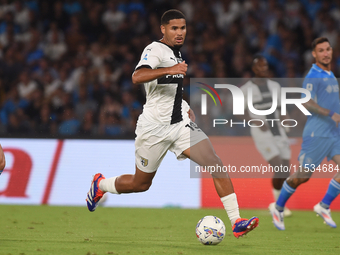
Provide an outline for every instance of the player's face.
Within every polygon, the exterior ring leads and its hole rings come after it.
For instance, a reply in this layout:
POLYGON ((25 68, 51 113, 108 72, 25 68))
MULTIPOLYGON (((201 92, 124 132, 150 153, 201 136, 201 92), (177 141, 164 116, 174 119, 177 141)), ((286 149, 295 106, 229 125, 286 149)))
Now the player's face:
POLYGON ((169 21, 169 24, 163 25, 161 25, 161 30, 164 36, 163 38, 165 43, 172 47, 176 48, 180 48, 183 44, 185 39, 186 33, 186 23, 185 19, 174 19, 169 21))
POLYGON ((328 42, 322 42, 324 43, 317 44, 313 52, 312 52, 314 59, 315 57, 316 62, 324 66, 328 66, 331 63, 332 59, 332 48, 328 42))
POLYGON ((266 60, 267 59, 259 58, 254 60, 255 61, 256 61, 253 66, 253 72, 254 72, 256 77, 263 78, 269 77, 268 76, 268 64, 266 60))

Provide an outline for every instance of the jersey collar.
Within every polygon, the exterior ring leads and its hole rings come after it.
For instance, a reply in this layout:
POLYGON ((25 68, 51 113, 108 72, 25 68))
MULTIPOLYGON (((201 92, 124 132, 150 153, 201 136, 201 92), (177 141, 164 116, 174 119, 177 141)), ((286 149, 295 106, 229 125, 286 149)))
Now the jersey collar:
MULTIPOLYGON (((321 73, 322 72, 326 73, 328 76, 329 73, 324 70, 314 63, 313 65, 312 63, 312 68, 321 73)), ((330 72, 332 73, 331 70, 330 72)))
POLYGON ((160 43, 167 46, 168 47, 173 51, 175 56, 179 58, 181 57, 180 54, 180 53, 179 49, 177 49, 161 41, 156 41, 154 42, 160 43))

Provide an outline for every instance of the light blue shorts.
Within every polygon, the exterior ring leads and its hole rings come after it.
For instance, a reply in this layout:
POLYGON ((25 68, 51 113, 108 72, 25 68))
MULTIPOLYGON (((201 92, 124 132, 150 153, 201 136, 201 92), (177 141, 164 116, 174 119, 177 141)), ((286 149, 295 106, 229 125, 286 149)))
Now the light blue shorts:
POLYGON ((307 137, 303 137, 302 148, 299 155, 298 159, 300 164, 305 168, 315 168, 319 166, 326 156, 329 162, 335 155, 340 155, 340 136, 336 137, 307 137))

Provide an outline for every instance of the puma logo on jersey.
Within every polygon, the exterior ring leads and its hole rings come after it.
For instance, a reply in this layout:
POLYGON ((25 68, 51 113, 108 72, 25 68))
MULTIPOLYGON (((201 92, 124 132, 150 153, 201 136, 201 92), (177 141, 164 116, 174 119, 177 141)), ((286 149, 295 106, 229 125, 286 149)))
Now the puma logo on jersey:
POLYGON ((146 49, 147 51, 151 51, 152 48, 148 48, 150 49, 146 49))
POLYGON ((176 62, 176 59, 171 57, 169 58, 173 60, 176 62))

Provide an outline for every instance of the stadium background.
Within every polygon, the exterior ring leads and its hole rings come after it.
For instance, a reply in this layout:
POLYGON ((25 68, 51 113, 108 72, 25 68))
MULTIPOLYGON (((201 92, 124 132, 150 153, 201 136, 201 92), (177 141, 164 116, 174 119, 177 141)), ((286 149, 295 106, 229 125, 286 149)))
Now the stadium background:
MULTIPOLYGON (((186 14, 188 34, 186 42, 182 49, 183 57, 189 65, 185 86, 185 98, 188 98, 189 78, 212 77, 246 78, 252 76, 250 66, 253 54, 262 53, 269 61, 272 77, 285 78, 302 78, 311 65, 312 61, 310 45, 313 39, 319 36, 326 36, 330 41, 334 51, 332 69, 337 77, 340 71, 340 39, 338 30, 340 18, 340 1, 293 0, 281 1, 161 1, 90 1, 10 1, 2 0, 0 7, 0 127, 1 143, 6 153, 7 165, 0 179, 0 203, 68 205, 85 205, 84 201, 91 175, 98 171, 110 176, 134 171, 134 152, 133 143, 135 123, 145 101, 142 86, 131 84, 131 75, 143 49, 148 43, 161 38, 159 27, 160 16, 166 9, 177 8, 186 14), (70 199, 63 199, 67 195, 70 199)), ((105 202, 109 206, 139 206, 154 207, 173 206, 197 208, 221 206, 209 179, 194 179, 189 177, 188 162, 177 162, 170 153, 157 174, 153 187, 146 193, 119 197, 105 202)), ((272 200, 270 179, 266 178, 233 180, 242 207, 255 208, 265 208, 272 200), (249 199, 255 194, 259 201, 249 199)), ((248 130, 241 129, 233 135, 242 136, 225 140, 230 143, 229 154, 221 158, 226 162, 233 158, 235 165, 265 163, 255 149, 250 138, 241 137, 248 134, 248 130)), ((326 189, 329 179, 314 179, 298 191, 288 204, 291 208, 310 209, 322 196, 326 189)), ((292 138, 294 149, 292 161, 295 162, 301 141, 297 138, 292 138)), ((303 122, 304 118, 292 109, 290 114, 303 122)), ((299 137, 304 125, 300 125, 292 135, 299 137)), ((331 208, 340 209, 338 199, 331 208)), ((217 148, 223 153, 225 147, 217 148)))

